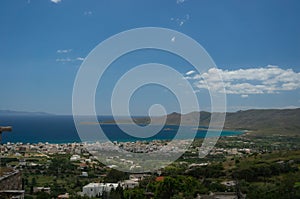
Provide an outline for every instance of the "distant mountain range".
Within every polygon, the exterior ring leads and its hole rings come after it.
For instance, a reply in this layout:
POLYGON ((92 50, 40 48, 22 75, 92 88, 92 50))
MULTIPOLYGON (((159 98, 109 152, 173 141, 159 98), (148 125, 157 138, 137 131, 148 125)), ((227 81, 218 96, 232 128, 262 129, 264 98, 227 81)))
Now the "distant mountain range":
POLYGON ((32 112, 20 111, 4 110, 0 110, 0 116, 31 116, 29 115, 36 116, 40 116, 45 115, 45 116, 49 115, 53 115, 48 113, 42 112, 32 112))
MULTIPOLYGON (((295 109, 256 109, 234 112, 226 113, 226 118, 224 127, 225 129, 240 130, 247 130, 252 131, 253 134, 267 135, 274 134, 296 134, 300 135, 300 108, 295 109)), ((199 126, 208 126, 210 122, 211 117, 211 113, 203 111, 199 112, 192 112, 187 114, 173 113, 166 115, 166 124, 171 125, 179 125, 181 120, 181 123, 186 125, 191 124, 197 122, 197 118, 200 116, 199 126)), ((138 124, 146 124, 150 122, 150 117, 140 117, 138 118, 134 118, 134 121, 138 124)), ((162 121, 165 117, 157 117, 152 119, 154 123, 158 123, 162 121)), ((121 120, 120 123, 126 123, 126 120, 121 120)))
MULTIPOLYGON (((239 130, 247 130, 251 131, 251 134, 256 135, 300 135, 300 108, 295 109, 254 109, 242 111, 232 112, 226 113, 226 118, 225 122, 224 129, 239 130)), ((202 112, 193 112, 186 114, 181 114, 175 112, 162 117, 158 117, 152 118, 152 122, 157 124, 160 123, 166 119, 166 125, 179 125, 181 120, 181 124, 188 125, 192 124, 199 123, 199 126, 207 126, 210 124, 211 114, 210 112, 200 111, 202 112), (196 120, 200 116, 200 120, 196 120)), ((52 114, 41 112, 12 111, 12 110, 0 110, 0 116, 51 116, 52 114)), ((147 124, 151 121, 149 117, 134 117, 133 120, 138 124, 147 124)), ((128 119, 119 119, 117 123, 129 123, 128 119)), ((112 120, 107 120, 100 123, 116 123, 112 120)), ((217 115, 222 113, 218 113, 217 115)))

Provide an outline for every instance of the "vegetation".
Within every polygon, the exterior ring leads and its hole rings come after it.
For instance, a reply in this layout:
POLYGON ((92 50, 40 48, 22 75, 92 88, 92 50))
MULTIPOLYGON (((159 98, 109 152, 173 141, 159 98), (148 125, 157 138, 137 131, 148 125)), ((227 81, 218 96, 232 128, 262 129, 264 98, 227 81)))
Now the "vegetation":
MULTIPOLYGON (((215 147, 217 149, 225 149, 229 151, 232 149, 242 149, 246 148, 251 149, 251 153, 246 153, 244 150, 236 154, 230 154, 226 152, 208 155, 204 158, 198 159, 197 147, 201 146, 203 140, 199 139, 195 140, 189 150, 175 162, 161 170, 158 174, 149 172, 149 176, 140 181, 139 186, 132 189, 123 189, 119 187, 109 193, 104 193, 101 198, 124 199, 135 198, 140 199, 152 197, 156 199, 164 198, 162 199, 194 198, 198 195, 207 195, 213 192, 232 192, 238 194, 246 194, 248 198, 270 198, 274 199, 279 198, 300 198, 300 136, 256 136, 252 134, 238 135, 240 136, 224 137, 220 138, 215 147)), ((89 162, 70 161, 70 155, 57 154, 49 157, 26 157, 26 166, 22 166, 23 180, 23 184, 26 191, 26 198, 55 198, 60 194, 69 193, 71 198, 86 198, 77 194, 82 191, 82 187, 91 182, 118 182, 129 178, 129 174, 113 169, 108 168, 99 163, 95 165, 89 162), (51 187, 51 193, 42 192, 34 193, 33 188, 38 186, 51 187), (88 176, 82 176, 82 172, 87 172, 88 176)), ((15 165, 18 161, 13 157, 6 157, 5 162, 7 164, 15 165)), ((89 154, 86 154, 84 158, 89 158, 89 154)))
MULTIPOLYGON (((300 108, 296 109, 285 109, 281 110, 277 109, 269 109, 261 110, 257 109, 227 113, 226 112, 225 129, 247 130, 251 130, 251 134, 260 136, 265 135, 298 135, 300 128, 300 108)), ((186 114, 172 113, 167 115, 166 124, 171 125, 179 125, 180 123, 188 125, 190 124, 194 124, 199 122, 199 126, 208 126, 210 122, 211 113, 203 111, 199 112, 193 112, 186 114), (200 121, 197 119, 200 118, 200 121)), ((140 117, 133 120, 139 124, 146 124, 150 122, 150 117, 140 117)), ((160 123, 163 118, 158 117, 156 118, 152 118, 152 123, 160 123)), ((124 120, 122 121, 117 121, 120 123, 127 123, 128 121, 124 120)), ((106 123, 114 123, 114 121, 109 121, 106 123)))
MULTIPOLYGON (((173 199, 178 198, 194 198, 199 194, 209 194, 209 192, 235 192, 239 191, 244 194, 247 194, 247 198, 300 198, 300 150, 294 150, 292 151, 275 151, 270 153, 258 154, 253 154, 249 156, 232 158, 228 158, 223 162, 212 162, 208 165, 189 168, 187 163, 178 161, 162 170, 160 181, 158 176, 153 174, 149 177, 141 181, 139 187, 124 190, 120 187, 110 193, 105 193, 102 198, 124 199, 135 198, 148 198, 147 194, 151 194, 155 198, 173 199), (227 186, 222 183, 225 181, 233 181, 237 185, 231 186, 227 186)), ((110 182, 117 182, 128 178, 128 174, 112 169, 106 170, 107 175, 87 178, 80 177, 80 172, 74 163, 69 161, 69 156, 63 155, 57 155, 52 157, 51 161, 48 166, 37 172, 37 169, 29 168, 24 168, 24 185, 27 193, 31 193, 26 198, 53 198, 60 194, 67 192, 71 194, 71 198, 84 198, 77 195, 83 186, 91 182, 101 181, 110 182), (33 186, 49 186, 51 189, 51 194, 43 192, 33 193, 33 186)), ((92 168, 87 171, 93 172, 92 168)))

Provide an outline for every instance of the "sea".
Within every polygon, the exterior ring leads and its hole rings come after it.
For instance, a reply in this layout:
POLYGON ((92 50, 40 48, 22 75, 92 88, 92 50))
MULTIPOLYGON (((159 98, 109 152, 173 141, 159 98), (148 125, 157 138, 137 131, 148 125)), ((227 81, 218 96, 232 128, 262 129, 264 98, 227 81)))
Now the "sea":
MULTIPOLYGON (((15 143, 19 142, 26 143, 37 143, 41 142, 56 143, 69 143, 87 141, 98 141, 96 140, 81 140, 76 129, 72 116, 43 115, 27 116, 21 115, 23 116, 0 116, 0 126, 12 126, 13 128, 12 132, 2 132, 2 143, 8 143, 6 142, 15 143)), ((103 122, 112 120, 112 117, 108 116, 99 116, 98 120, 103 131, 110 141, 127 142, 131 142, 141 140, 147 141, 156 140, 170 140, 174 138, 179 139, 186 139, 191 131, 196 129, 195 138, 203 138, 206 136, 218 136, 218 132, 210 131, 207 134, 207 127, 183 126, 183 131, 186 136, 176 137, 178 130, 178 126, 172 125, 166 125, 156 134, 150 137, 144 138, 135 137, 125 133, 115 124, 103 124, 103 122)), ((232 136, 242 134, 244 131, 223 130, 220 136, 232 136)), ((84 121, 88 123, 88 120, 84 121)))

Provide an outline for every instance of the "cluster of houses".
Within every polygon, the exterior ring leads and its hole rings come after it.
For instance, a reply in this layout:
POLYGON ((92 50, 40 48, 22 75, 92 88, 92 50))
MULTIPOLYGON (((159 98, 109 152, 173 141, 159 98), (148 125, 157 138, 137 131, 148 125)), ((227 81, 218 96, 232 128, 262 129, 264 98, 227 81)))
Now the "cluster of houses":
MULTIPOLYGON (((26 162, 25 159, 26 155, 43 156, 50 157, 47 155, 56 154, 72 154, 69 161, 74 162, 81 168, 84 168, 88 165, 97 166, 98 162, 95 157, 91 155, 87 149, 96 148, 105 148, 105 150, 114 150, 122 148, 124 150, 136 153, 147 153, 163 149, 166 145, 166 141, 156 141, 146 142, 122 142, 106 144, 100 143, 86 144, 78 143, 60 144, 40 143, 36 144, 8 143, 1 146, 0 151, 2 157, 8 155, 20 156, 19 160, 19 164, 33 167, 38 165, 33 162, 26 162)), ((83 196, 94 197, 101 196, 105 193, 109 193, 112 189, 116 189, 119 187, 123 189, 130 189, 138 186, 140 181, 148 174, 140 174, 140 176, 132 174, 129 179, 115 183, 90 183, 82 187, 82 192, 78 193, 83 196)), ((248 154, 253 153, 252 149, 246 148, 220 148, 216 147, 210 151, 211 155, 225 154, 236 155, 248 154)), ((122 159, 122 157, 116 156, 110 156, 106 162, 118 162, 137 167, 140 165, 135 165, 133 161, 129 159, 122 159)), ((179 152, 181 148, 177 146, 183 146, 187 144, 183 139, 174 145, 169 145, 168 150, 179 152)), ((34 192, 43 192, 50 193, 51 191, 49 187, 34 187, 34 192)), ((195 164, 189 164, 189 168, 202 166, 206 166, 210 163, 203 163, 195 164)), ((81 177, 88 177, 88 172, 84 169, 82 169, 81 177)), ((234 182, 224 182, 224 185, 229 186, 235 186, 234 182)), ((59 198, 69 198, 68 192, 65 194, 59 195, 59 198)), ((195 147, 193 151, 196 153, 200 152, 201 148, 195 147)), ((111 168, 117 167, 112 164, 107 166, 111 168)))
POLYGON ((130 175, 128 180, 121 181, 117 183, 90 183, 86 185, 83 187, 81 195, 84 196, 92 197, 101 196, 104 192, 108 192, 108 193, 113 189, 117 189, 117 187, 119 187, 123 189, 131 189, 136 187, 139 186, 139 181, 150 175, 147 174, 134 174, 130 175))
MULTIPOLYGON (((83 185, 82 192, 77 193, 82 196, 94 197, 97 197, 102 196, 105 192, 109 194, 112 189, 116 190, 119 187, 123 189, 131 189, 136 187, 139 186, 139 181, 143 179, 148 176, 150 175, 146 174, 133 174, 131 175, 130 175, 128 180, 121 181, 117 183, 90 183, 84 186, 83 185)), ((33 191, 34 193, 41 192, 45 192, 49 194, 50 194, 52 188, 48 187, 34 187, 33 191)), ((59 195, 58 198, 69 198, 69 194, 67 193, 65 194, 59 195)))

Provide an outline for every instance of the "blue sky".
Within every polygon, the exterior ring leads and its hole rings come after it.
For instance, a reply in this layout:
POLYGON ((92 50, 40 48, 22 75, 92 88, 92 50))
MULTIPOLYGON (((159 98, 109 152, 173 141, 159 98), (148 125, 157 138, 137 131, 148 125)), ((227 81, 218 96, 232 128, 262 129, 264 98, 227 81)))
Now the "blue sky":
MULTIPOLYGON (((273 108, 300 107, 300 19, 300 1, 278 1, 274 0, 264 1, 224 1, 172 0, 168 1, 154 0, 149 1, 79 0, 3 0, 0 4, 0 60, 1 82, 0 86, 1 94, 0 109, 4 109, 28 111, 41 111, 59 114, 72 114, 72 91, 75 78, 80 65, 89 52, 102 41, 115 34, 129 29, 149 26, 169 28, 179 31, 193 38, 203 46, 213 59, 218 67, 218 71, 222 74, 227 90, 227 102, 229 111, 253 108, 273 108)), ((193 67, 188 65, 185 61, 169 54, 153 50, 144 51, 133 53, 116 61, 100 84, 96 98, 97 110, 103 114, 110 114, 109 97, 114 84, 120 75, 138 64, 153 62, 164 63, 173 67, 189 80, 193 86, 199 99, 200 107, 205 110, 209 110, 209 98, 201 80, 204 76, 211 77, 216 70, 212 70, 204 74, 193 73, 193 67)), ((178 105, 173 95, 156 86, 139 90, 132 100, 132 111, 138 115, 146 114, 149 107, 152 103, 161 103, 166 105, 167 112, 178 111, 178 105)), ((217 91, 218 82, 214 82, 217 91)))

